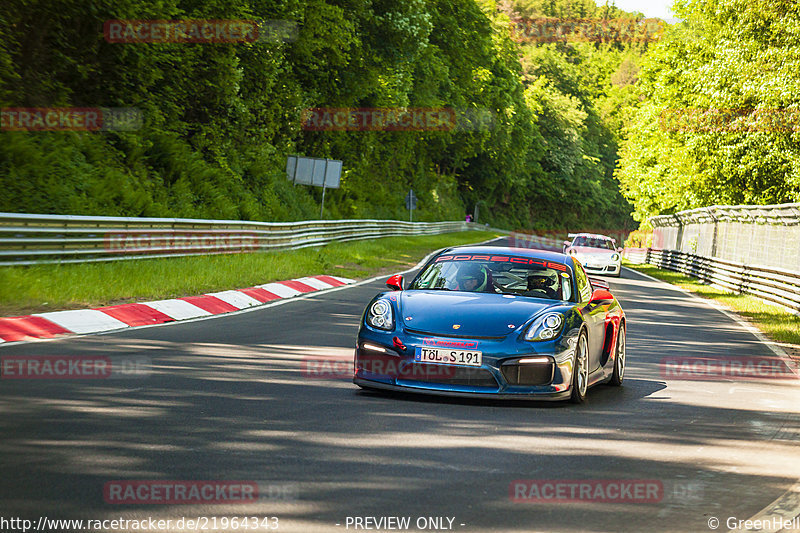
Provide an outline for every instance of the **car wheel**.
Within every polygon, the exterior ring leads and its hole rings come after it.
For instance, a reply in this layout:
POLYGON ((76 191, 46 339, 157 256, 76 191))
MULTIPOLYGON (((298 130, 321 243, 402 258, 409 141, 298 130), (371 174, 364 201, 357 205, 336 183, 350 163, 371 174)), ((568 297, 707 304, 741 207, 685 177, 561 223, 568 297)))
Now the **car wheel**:
POLYGON ((615 353, 615 359, 612 377, 609 384, 616 386, 621 386, 623 382, 626 360, 626 331, 624 323, 620 323, 615 353))
POLYGON ((570 397, 570 401, 577 404, 585 403, 586 399, 586 395, 588 387, 588 339, 585 331, 582 331, 579 336, 575 352, 572 380, 572 392, 570 397))

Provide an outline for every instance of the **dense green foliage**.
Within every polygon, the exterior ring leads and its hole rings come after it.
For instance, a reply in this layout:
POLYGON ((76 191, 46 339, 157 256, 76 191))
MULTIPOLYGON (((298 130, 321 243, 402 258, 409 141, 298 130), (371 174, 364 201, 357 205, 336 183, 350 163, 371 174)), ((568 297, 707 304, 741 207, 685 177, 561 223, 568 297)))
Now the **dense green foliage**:
POLYGON ((498 6, 490 0, 163 0, 155 3, 139 0, 4 0, 0 9, 0 107, 135 107, 144 111, 144 127, 134 132, 0 132, 0 211, 137 216, 170 216, 262 220, 292 220, 318 217, 320 189, 291 185, 284 172, 287 154, 343 159, 342 188, 326 193, 326 218, 406 218, 403 197, 412 186, 419 197, 417 220, 458 219, 480 203, 481 221, 509 227, 556 228, 571 226, 617 228, 631 225, 630 208, 613 177, 625 106, 630 104, 643 46, 617 43, 516 43, 510 31, 510 16, 619 17, 619 10, 595 7, 593 0, 521 0, 498 6), (198 44, 113 44, 103 38, 103 22, 110 19, 231 19, 296 21, 296 39, 271 42, 198 44), (401 106, 489 110, 493 117, 490 127, 441 132, 311 132, 300 127, 303 109, 323 107, 383 108, 401 106))
MULTIPOLYGON (((608 42, 585 42, 523 43, 523 73, 526 101, 535 114, 544 144, 545 153, 541 160, 544 177, 541 181, 548 195, 537 202, 548 219, 562 221, 566 226, 604 228, 626 225, 631 207, 618 191, 618 184, 613 176, 617 161, 624 110, 635 102, 634 86, 640 59, 647 47, 646 43, 613 39, 608 42)), ((631 16, 613 8, 597 7, 593 0, 556 1, 550 0, 521 0, 516 3, 517 13, 526 17, 556 17, 561 20, 617 18, 631 16)))
POLYGON ((669 214, 680 210, 716 204, 764 204, 800 201, 800 146, 797 135, 800 123, 800 4, 783 0, 681 0, 675 10, 684 21, 671 27, 659 44, 651 48, 643 62, 639 85, 642 100, 626 133, 628 140, 623 148, 621 165, 617 175, 628 197, 634 202, 638 220, 657 214, 669 214))

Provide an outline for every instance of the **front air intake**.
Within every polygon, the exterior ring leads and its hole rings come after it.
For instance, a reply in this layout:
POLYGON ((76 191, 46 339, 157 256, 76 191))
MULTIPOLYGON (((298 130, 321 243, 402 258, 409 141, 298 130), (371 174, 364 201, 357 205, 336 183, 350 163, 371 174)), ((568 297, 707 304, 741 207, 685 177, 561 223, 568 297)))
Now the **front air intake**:
POLYGON ((501 371, 508 384, 514 386, 537 386, 550 384, 552 382, 554 373, 554 362, 540 363, 524 363, 512 362, 501 367, 501 371))

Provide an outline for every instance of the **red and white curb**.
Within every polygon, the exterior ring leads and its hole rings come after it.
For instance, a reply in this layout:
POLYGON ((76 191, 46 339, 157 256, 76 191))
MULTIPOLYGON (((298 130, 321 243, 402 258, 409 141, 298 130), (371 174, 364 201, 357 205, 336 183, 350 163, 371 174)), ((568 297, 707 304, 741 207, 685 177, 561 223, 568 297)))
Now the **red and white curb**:
POLYGON ((266 284, 246 289, 230 290, 195 296, 149 302, 126 304, 93 309, 50 312, 16 317, 0 318, 0 343, 49 338, 65 335, 96 333, 134 327, 151 325, 229 313, 283 299, 321 290, 329 289, 355 283, 355 280, 334 276, 320 275, 266 284))

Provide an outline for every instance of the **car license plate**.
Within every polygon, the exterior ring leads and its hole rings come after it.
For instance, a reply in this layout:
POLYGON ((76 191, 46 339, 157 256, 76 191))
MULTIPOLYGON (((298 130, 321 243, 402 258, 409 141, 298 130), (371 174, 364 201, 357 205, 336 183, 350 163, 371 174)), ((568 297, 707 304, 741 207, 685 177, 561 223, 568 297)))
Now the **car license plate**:
POLYGON ((450 349, 443 349, 423 347, 416 347, 414 360, 418 362, 467 366, 482 366, 482 352, 478 351, 470 351, 450 349))

